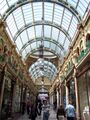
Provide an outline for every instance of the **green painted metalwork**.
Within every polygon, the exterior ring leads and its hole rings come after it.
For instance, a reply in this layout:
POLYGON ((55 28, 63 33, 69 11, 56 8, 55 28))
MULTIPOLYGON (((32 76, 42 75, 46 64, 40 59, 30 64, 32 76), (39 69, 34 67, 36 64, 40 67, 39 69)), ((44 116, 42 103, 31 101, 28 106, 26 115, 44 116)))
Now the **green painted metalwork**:
POLYGON ((84 57, 90 52, 90 40, 87 40, 86 43, 86 49, 81 51, 79 56, 78 59, 78 65, 84 57))

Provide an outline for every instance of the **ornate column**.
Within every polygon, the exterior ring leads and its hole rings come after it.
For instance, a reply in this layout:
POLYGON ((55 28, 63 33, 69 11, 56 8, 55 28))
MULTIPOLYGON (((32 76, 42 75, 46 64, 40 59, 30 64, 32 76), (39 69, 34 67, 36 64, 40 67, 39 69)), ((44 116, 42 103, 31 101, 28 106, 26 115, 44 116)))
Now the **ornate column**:
POLYGON ((59 91, 59 95, 60 101, 59 99, 60 106, 62 103, 62 96, 61 85, 59 91))
POLYGON ((86 48, 86 33, 83 33, 82 42, 84 51, 86 48))
POLYGON ((52 95, 52 106, 54 102, 53 97, 53 93, 52 95))
POLYGON ((52 106, 54 101, 53 100, 53 91, 50 95, 50 103, 52 106))
POLYGON ((74 67, 74 76, 73 74, 75 85, 75 89, 76 101, 76 108, 77 120, 80 120, 80 112, 79 99, 78 86, 76 75, 76 69, 74 67))
POLYGON ((0 94, 0 117, 1 115, 2 104, 4 91, 5 83, 5 76, 6 66, 4 66, 1 73, 1 78, 0 79, 1 83, 0 94))
POLYGON ((16 96, 17 92, 16 94, 17 91, 15 90, 17 90, 16 85, 16 81, 17 80, 13 81, 13 87, 12 100, 12 113, 16 112, 15 111, 15 104, 16 100, 15 102, 16 98, 15 100, 16 96))
POLYGON ((20 94, 21 92, 20 99, 20 112, 22 112, 22 108, 23 96, 23 84, 21 84, 20 89, 20 94))
POLYGON ((26 97, 27 89, 26 85, 23 92, 23 101, 26 102, 26 97))
POLYGON ((66 105, 68 105, 69 101, 69 89, 65 80, 66 93, 66 105))
MULTIPOLYGON (((2 104, 4 91, 5 79, 5 74, 7 61, 8 57, 7 56, 7 47, 4 42, 3 38, 0 36, 0 55, 5 58, 1 60, 0 63, 1 67, 0 65, 1 69, 0 80, 0 116, 1 118, 1 114, 2 104)), ((0 18, 0 35, 4 36, 3 35, 3 31, 5 30, 5 24, 6 26, 5 22, 3 22, 0 18)))
POLYGON ((57 109, 59 106, 59 92, 57 87, 57 109))

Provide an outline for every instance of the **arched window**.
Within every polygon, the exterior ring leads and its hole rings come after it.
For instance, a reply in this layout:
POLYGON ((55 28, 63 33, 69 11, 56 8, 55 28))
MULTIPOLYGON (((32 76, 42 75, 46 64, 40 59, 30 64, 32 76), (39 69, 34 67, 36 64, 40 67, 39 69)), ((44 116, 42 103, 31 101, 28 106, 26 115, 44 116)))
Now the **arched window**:
POLYGON ((4 50, 4 41, 0 35, 0 62, 4 61, 4 54, 3 56, 4 50))
POLYGON ((90 34, 88 33, 86 37, 86 47, 89 48, 90 48, 90 34))
POLYGON ((84 54, 83 45, 82 39, 80 42, 80 58, 82 58, 84 54))
POLYGON ((80 44, 80 52, 83 48, 83 43, 81 39, 80 44))

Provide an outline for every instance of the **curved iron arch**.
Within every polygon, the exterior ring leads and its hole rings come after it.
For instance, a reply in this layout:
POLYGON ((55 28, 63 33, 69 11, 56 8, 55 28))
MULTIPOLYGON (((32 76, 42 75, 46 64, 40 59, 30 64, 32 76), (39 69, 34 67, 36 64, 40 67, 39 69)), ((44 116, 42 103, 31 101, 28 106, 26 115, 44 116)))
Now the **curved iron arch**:
MULTIPOLYGON (((30 66, 32 67, 32 65, 34 65, 33 67, 33 71, 31 67, 31 70, 29 72, 31 71, 31 74, 33 74, 32 77, 35 76, 36 80, 38 77, 46 76, 48 79, 50 76, 50 80, 52 78, 54 78, 54 71, 52 71, 52 67, 53 65, 54 69, 56 69, 55 75, 57 72, 57 70, 54 64, 50 62, 48 61, 47 60, 47 65, 46 66, 50 65, 48 64, 51 63, 52 66, 50 66, 50 69, 46 68, 48 70, 46 72, 44 71, 45 74, 44 75, 40 74, 39 67, 40 69, 40 65, 38 64, 36 65, 37 62, 36 62, 30 66), (36 72, 35 73, 35 71, 36 71, 36 72), (50 74, 49 75, 49 73, 50 73, 50 74)), ((41 69, 41 71, 42 71, 42 70, 41 69)))
MULTIPOLYGON (((35 64, 35 68, 31 68, 31 72, 34 73, 35 71, 36 70, 37 70, 41 67, 38 65, 36 66, 35 64)), ((49 66, 48 71, 52 71, 53 75, 55 71, 55 65, 53 64, 54 69, 53 71, 52 66, 47 65, 49 66)), ((46 65, 45 64, 45 66, 46 66, 46 65)))
MULTIPOLYGON (((81 21, 81 17, 77 10, 70 4, 68 2, 61 0, 56 1, 52 0, 47 0, 49 1, 46 0, 42 0, 45 2, 48 2, 55 3, 62 6, 66 8, 75 16, 76 16, 77 20, 80 22, 81 21)), ((29 3, 37 2, 41 2, 41 0, 34 1, 36 0, 32 1, 25 0, 21 0, 17 2, 16 3, 9 7, 3 16, 3 20, 7 20, 6 19, 13 11, 17 9, 17 8, 29 3)))
MULTIPOLYGON (((55 51, 51 49, 51 50, 48 48, 44 48, 43 50, 47 51, 52 53, 60 59, 61 55, 61 54, 56 53, 56 51, 55 51)), ((38 48, 36 49, 30 51, 32 52, 30 52, 26 55, 26 59, 30 54, 32 54, 38 51, 40 49, 38 48)))
MULTIPOLYGON (((35 42, 41 41, 41 36, 40 38, 32 39, 25 44, 24 45, 21 49, 20 52, 21 54, 25 48, 29 45, 35 42)), ((52 42, 52 43, 57 45, 55 46, 58 46, 61 50, 65 51, 64 50, 63 46, 56 41, 54 40, 53 39, 48 41, 49 38, 44 38, 44 41, 52 42)), ((48 48, 51 53, 53 51, 49 49, 51 48, 46 47, 48 48)), ((36 51, 38 51, 39 49, 40 48, 36 48, 36 51)), ((54 51, 54 55, 56 52, 57 51, 54 51)), ((30 51, 35 51, 34 49, 30 51)), ((45 50, 46 50, 45 46, 44 49, 45 50)), ((35 52, 31 52, 29 53, 33 53, 35 52)), ((56 55, 57 55, 57 54, 56 53, 56 55)))
MULTIPOLYGON (((34 39, 30 39, 26 44, 24 44, 20 51, 21 52, 29 45, 33 43, 34 42, 41 41, 42 37, 38 38, 40 37, 34 39)), ((58 42, 53 39, 51 40, 50 38, 44 37, 44 41, 45 41, 51 42, 55 44, 60 48, 62 49, 60 50, 64 50, 64 47, 60 44, 58 43, 60 42, 58 42), (48 40, 49 40, 50 41, 48 41, 48 40)))
MULTIPOLYGON (((33 26, 42 25, 42 21, 35 21, 37 22, 27 24, 19 29, 15 35, 13 39, 14 39, 15 42, 17 38, 24 30, 25 30, 33 26)), ((54 27, 62 31, 65 35, 65 37, 66 35, 70 42, 71 41, 72 41, 70 36, 66 30, 61 26, 58 25, 58 24, 50 22, 51 21, 45 21, 44 20, 43 25, 46 25, 54 27)))

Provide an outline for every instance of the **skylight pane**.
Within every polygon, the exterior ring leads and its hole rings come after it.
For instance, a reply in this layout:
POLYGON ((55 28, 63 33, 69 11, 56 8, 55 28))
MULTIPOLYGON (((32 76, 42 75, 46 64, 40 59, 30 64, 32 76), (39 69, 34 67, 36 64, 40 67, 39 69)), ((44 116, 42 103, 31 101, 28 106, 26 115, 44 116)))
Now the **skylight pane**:
POLYGON ((27 35, 26 30, 22 32, 20 36, 21 36, 23 43, 24 44, 28 42, 28 38, 27 35))
POLYGON ((44 47, 49 48, 50 44, 49 46, 50 42, 46 41, 44 41, 44 47))
POLYGON ((83 16, 86 9, 84 7, 80 6, 78 6, 77 9, 79 12, 81 16, 83 16))
POLYGON ((51 49, 51 50, 55 51, 56 46, 57 45, 51 42, 51 47, 50 45, 51 49))
POLYGON ((54 15, 54 19, 53 22, 58 24, 59 26, 61 22, 61 16, 58 16, 54 15))
POLYGON ((67 31, 70 24, 72 15, 69 11, 70 10, 66 10, 65 8, 65 10, 62 23, 62 27, 66 29, 67 31))
POLYGON ((61 22, 62 15, 63 11, 63 7, 56 4, 55 4, 54 17, 53 23, 54 21, 55 23, 60 24, 61 22))
POLYGON ((74 7, 76 7, 78 0, 67 0, 67 2, 68 2, 74 7))
POLYGON ((37 48, 39 48, 41 44, 41 41, 37 41, 37 48))
POLYGON ((30 45, 29 45, 24 49, 28 52, 26 53, 30 53, 31 49, 30 45))
POLYGON ((61 50, 57 45, 56 50, 56 54, 58 54, 59 55, 61 50))
POLYGON ((59 32, 59 30, 58 29, 53 27, 52 32, 52 39, 53 39, 57 41, 58 36, 59 32))
POLYGON ((66 21, 64 22, 63 20, 62 25, 62 27, 67 30, 68 30, 69 24, 70 23, 66 21))
POLYGON ((36 26, 35 27, 36 33, 36 37, 41 37, 42 35, 41 36, 42 30, 42 26, 40 25, 36 26))
POLYGON ((34 12, 33 10, 34 14, 34 19, 35 21, 42 20, 42 4, 40 3, 33 3, 33 8, 34 12))
POLYGON ((67 39, 66 39, 64 44, 64 48, 67 52, 70 42, 68 39, 67 39))
POLYGON ((31 39, 33 39, 35 38, 35 34, 34 27, 31 27, 27 29, 29 37, 29 41, 31 39))
POLYGON ((17 8, 13 13, 15 20, 16 23, 19 30, 22 26, 24 26, 24 19, 22 15, 22 11, 21 8, 17 8))
POLYGON ((76 17, 73 17, 70 27, 68 31, 69 34, 72 39, 73 37, 73 36, 77 28, 77 24, 75 23, 78 23, 76 19, 74 18, 76 17))
POLYGON ((44 36, 46 37, 50 37, 51 33, 51 26, 48 26, 44 25, 44 36))
POLYGON ((71 29, 67 32, 69 33, 71 38, 73 38, 74 33, 75 35, 75 30, 77 29, 71 29))
POLYGON ((75 18, 74 16, 71 23, 72 24, 74 25, 72 26, 77 26, 78 22, 75 18))
POLYGON ((83 16, 89 3, 90 1, 88 0, 80 0, 79 4, 77 8, 77 9, 81 15, 82 16, 83 16))
POLYGON ((62 45, 63 45, 65 37, 65 34, 62 32, 60 32, 60 34, 58 42, 62 45))
POLYGON ((62 57, 62 61, 63 63, 64 54, 63 50, 62 52, 61 50, 60 53, 62 57))
POLYGON ((19 50, 21 49, 23 45, 19 36, 16 41, 15 41, 17 46, 19 50))
POLYGON ((35 42, 31 44, 31 48, 34 49, 36 49, 37 48, 36 43, 37 42, 35 42))
POLYGON ((22 7, 24 16, 26 24, 33 22, 33 17, 31 4, 27 4, 23 6, 22 7))
POLYGON ((44 12, 45 18, 45 20, 52 21, 52 17, 53 9, 53 4, 48 3, 44 3, 44 10, 45 14, 44 12))
POLYGON ((52 15, 48 14, 51 12, 47 11, 45 14, 45 20, 48 21, 52 21, 52 15))
POLYGON ((14 3, 18 1, 19 0, 7 0, 9 5, 10 6, 14 4, 14 3))
POLYGON ((17 31, 17 30, 14 19, 13 20, 13 15, 11 13, 8 18, 7 17, 6 22, 13 36, 14 36, 17 31))
POLYGON ((33 20, 37 21, 41 21, 42 19, 42 15, 40 14, 35 14, 35 19, 33 20))
POLYGON ((64 15, 69 19, 72 17, 72 14, 69 10, 65 9, 64 15))
POLYGON ((8 9, 8 5, 6 4, 6 0, 0 0, 0 13, 2 16, 7 9, 8 9))

